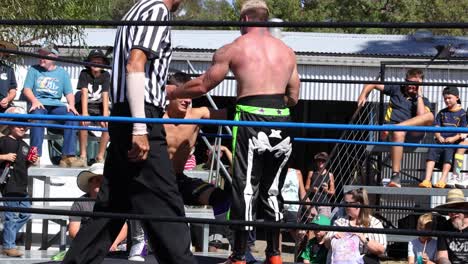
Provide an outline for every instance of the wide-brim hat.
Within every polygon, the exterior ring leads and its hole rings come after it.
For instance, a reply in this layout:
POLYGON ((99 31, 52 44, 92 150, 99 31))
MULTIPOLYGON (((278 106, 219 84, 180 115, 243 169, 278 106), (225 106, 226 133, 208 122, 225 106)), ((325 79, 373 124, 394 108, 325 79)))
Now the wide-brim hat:
POLYGON ((42 52, 41 51, 48 54, 53 54, 57 56, 59 56, 60 55, 58 47, 54 44, 53 43, 49 43, 45 42, 38 50, 38 52, 42 52))
POLYGON ((0 46, 5 46, 5 49, 13 50, 17 50, 19 48, 16 45, 10 42, 2 40, 0 40, 0 46))
POLYGON ((329 157, 327 153, 325 152, 321 152, 319 153, 314 156, 314 160, 323 160, 327 161, 329 157))
POLYGON ((109 64, 109 60, 104 53, 104 52, 98 49, 94 49, 90 51, 86 59, 86 62, 90 62, 92 58, 102 58, 104 62, 104 64, 108 65, 109 64))
POLYGON ((95 163, 87 170, 80 172, 77 178, 77 184, 80 190, 86 193, 90 192, 89 191, 89 180, 94 177, 103 175, 104 165, 105 164, 99 163, 95 163))
POLYGON ((468 203, 465 198, 463 191, 459 189, 453 189, 448 192, 446 199, 446 203, 438 206, 435 208, 452 208, 461 209, 468 208, 468 203))

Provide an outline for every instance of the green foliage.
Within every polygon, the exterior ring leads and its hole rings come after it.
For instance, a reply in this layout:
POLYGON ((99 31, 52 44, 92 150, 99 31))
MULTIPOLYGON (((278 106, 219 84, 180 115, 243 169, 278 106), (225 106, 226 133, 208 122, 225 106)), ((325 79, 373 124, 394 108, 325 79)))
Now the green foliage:
MULTIPOLYGON (((190 1, 186 0, 183 4, 176 16, 177 20, 195 20, 230 21, 234 21, 238 19, 237 15, 234 9, 227 1, 223 0, 194 0, 190 1)), ((206 27, 203 29, 235 29, 231 27, 222 28, 206 27)))
MULTIPOLYGON (((468 0, 266 0, 271 10, 271 17, 281 18, 285 21, 325 21, 348 22, 358 21, 369 22, 468 22, 468 0)), ((137 0, 2 0, 2 8, 0 8, 0 19, 36 19, 43 20, 68 19, 119 20, 137 0)), ((176 19, 183 20, 200 20, 237 21, 241 4, 246 0, 235 0, 233 7, 225 0, 185 0, 181 8, 175 15, 176 19)), ((45 27, 22 27, 0 26, 0 38, 12 41, 17 44, 27 45, 35 40, 46 38, 50 41, 61 40, 65 43, 71 43, 82 38, 82 28, 78 27, 49 26, 45 27)), ((284 30, 329 32, 410 34, 415 29, 374 29, 352 28, 348 29, 288 28, 284 30)), ((432 31, 437 34, 452 35, 463 35, 467 33, 468 29, 441 29, 432 31)), ((204 28, 208 29, 222 29, 220 28, 204 28)))
MULTIPOLYGON (((2 0, 2 7, 0 10, 0 17, 3 19, 29 19, 46 20, 69 19, 86 19, 99 20, 120 19, 122 7, 126 9, 133 4, 133 0, 99 0, 101 1, 90 0, 2 0)), ((75 26, 67 26, 21 27, 5 26, 0 28, 0 38, 14 42, 16 44, 26 45, 36 40, 45 38, 49 41, 53 42, 60 40, 66 43, 71 43, 77 40, 81 42, 82 32, 82 28, 75 26)))

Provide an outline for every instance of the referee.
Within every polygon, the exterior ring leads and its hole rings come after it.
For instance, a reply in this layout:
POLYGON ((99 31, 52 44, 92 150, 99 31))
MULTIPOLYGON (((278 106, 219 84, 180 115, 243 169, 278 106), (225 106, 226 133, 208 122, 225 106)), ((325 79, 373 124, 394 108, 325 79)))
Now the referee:
MULTIPOLYGON (((95 212, 133 213, 169 217, 185 217, 182 198, 179 192, 168 155, 163 124, 131 124, 109 123, 110 143, 108 148, 104 171, 104 179, 94 208, 95 212)), ((170 28, 166 26, 123 26, 118 28, 115 43, 111 96, 113 103, 111 116, 129 116, 137 118, 159 118, 163 116, 163 110, 166 105, 165 83, 172 54, 170 28)), ((63 263, 101 263, 124 223, 125 219, 114 219, 94 218, 87 227, 79 232, 65 258, 63 263)), ((159 264, 174 263, 197 263, 190 250, 190 238, 188 225, 184 223, 173 223, 149 221, 141 221, 159 264)), ((132 7, 124 17, 123 21, 169 21, 171 12, 176 11, 182 0, 141 0, 132 7)))

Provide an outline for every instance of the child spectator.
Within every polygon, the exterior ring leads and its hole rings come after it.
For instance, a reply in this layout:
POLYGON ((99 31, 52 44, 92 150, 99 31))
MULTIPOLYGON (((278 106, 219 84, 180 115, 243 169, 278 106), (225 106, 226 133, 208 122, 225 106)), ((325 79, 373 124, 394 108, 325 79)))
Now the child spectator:
MULTIPOLYGON (((429 100, 423 96, 423 90, 421 86, 412 84, 399 86, 394 85, 369 84, 365 85, 358 99, 358 107, 364 106, 367 100, 367 96, 372 90, 376 89, 391 97, 385 116, 385 123, 406 126, 431 126, 434 120, 434 114, 431 112, 429 100)), ((401 187, 400 178, 401 163, 403 156, 403 146, 391 146, 392 174, 388 187, 401 187)), ((394 131, 391 136, 391 142, 420 141, 425 134, 418 132, 394 131)), ((411 69, 406 72, 405 81, 412 82, 422 82, 425 77, 421 69, 411 69)))
MULTIPOLYGON (((0 184, 3 196, 8 197, 19 197, 24 198, 28 197, 27 187, 28 183, 28 167, 37 160, 38 156, 34 153, 28 161, 28 156, 30 149, 28 145, 23 139, 28 128, 21 126, 9 126, 9 131, 7 135, 0 138, 0 167, 2 171, 0 178, 0 184)), ((15 243, 17 233, 28 220, 31 214, 24 213, 8 212, 4 212, 3 247, 3 254, 12 257, 20 257, 24 254, 18 250, 15 243)), ((5 201, 4 205, 8 207, 27 208, 31 207, 30 201, 5 201)), ((11 107, 5 112, 9 113, 26 114, 25 110, 19 107, 11 107)), ((20 122, 24 122, 24 120, 17 120, 20 122)))
MULTIPOLYGON (((430 188, 432 187, 431 180, 432 175, 436 162, 440 162, 443 163, 442 170, 442 178, 433 186, 437 188, 445 188, 446 184, 449 187, 453 188, 458 181, 453 174, 447 182, 447 177, 452 165, 455 148, 431 148, 428 153, 426 165, 426 173, 424 181, 419 184, 419 187, 430 188)), ((457 87, 445 87, 442 93, 445 103, 447 107, 443 109, 437 114, 434 125, 438 127, 465 127, 467 123, 466 120, 466 113, 459 103, 459 91, 457 87)), ((447 132, 440 133, 435 133, 435 139, 438 144, 458 144, 462 138, 461 133, 447 132)))
MULTIPOLYGON (((90 66, 81 71, 78 81, 78 87, 81 91, 80 101, 76 107, 78 112, 83 116, 109 116, 109 98, 110 74, 106 71, 99 67, 90 66)), ((109 136, 108 132, 103 132, 100 140, 98 153, 95 158, 95 162, 102 163, 104 162, 104 156, 107 145, 109 141, 109 136)), ((109 64, 108 60, 102 51, 98 50, 92 50, 89 54, 86 61, 92 63, 104 65, 109 64)), ((88 130, 81 130, 79 134, 80 150, 80 159, 87 163, 87 152, 88 130)), ((99 122, 99 126, 103 128, 107 128, 107 122, 99 122)), ((83 121, 79 124, 85 126, 89 126, 91 122, 83 121)))
MULTIPOLYGON (((420 263, 421 259, 423 264, 435 264, 436 255, 437 251, 437 240, 435 240, 430 237, 419 237, 413 240, 408 243, 408 264, 415 264, 420 263)), ((417 226, 417 230, 430 231, 432 230, 432 213, 426 213, 419 217, 417 226)))
MULTIPOLYGON (((307 245, 299 256, 303 259, 303 263, 320 264, 326 263, 327 261, 328 250, 324 243, 325 241, 326 231, 313 230, 314 237, 308 240, 307 245)), ((327 216, 321 215, 317 215, 311 223, 322 226, 330 226, 331 222, 327 216)))

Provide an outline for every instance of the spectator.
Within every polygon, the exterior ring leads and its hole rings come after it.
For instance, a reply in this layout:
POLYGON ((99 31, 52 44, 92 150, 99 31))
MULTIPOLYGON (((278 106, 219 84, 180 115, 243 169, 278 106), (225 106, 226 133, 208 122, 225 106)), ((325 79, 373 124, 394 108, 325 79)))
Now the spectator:
MULTIPOLYGON (((9 107, 16 96, 17 88, 17 84, 13 68, 8 65, 4 60, 9 55, 6 53, 0 52, 0 113, 3 113, 9 107)), ((16 50, 17 46, 11 43, 4 41, 0 40, 0 48, 7 49, 16 50)), ((4 131, 7 127, 7 125, 0 125, 0 136, 4 136, 4 131)))
MULTIPOLYGON (((76 103, 78 112, 80 112, 82 116, 109 116, 109 98, 110 74, 102 68, 91 66, 81 71, 78 81, 78 87, 81 91, 81 97, 77 105, 76 103)), ((80 150, 80 158, 86 165, 87 161, 87 152, 88 130, 82 130, 79 132, 80 150)), ((102 51, 98 50, 92 50, 89 54, 86 61, 92 63, 104 65, 110 64, 108 60, 102 51)), ((95 158, 95 162, 102 163, 104 162, 104 156, 109 138, 108 132, 103 132, 100 139, 99 148, 97 155, 95 158)), ((103 128, 107 128, 107 122, 99 122, 99 126, 103 128)), ((91 122, 83 121, 79 123, 83 126, 89 126, 91 122)))
MULTIPOLYGON (((320 152, 314 156, 314 160, 316 168, 316 171, 311 170, 308 174, 305 187, 306 191, 312 195, 309 197, 312 201, 321 203, 325 203, 329 202, 330 197, 334 196, 335 192, 335 186, 334 177, 332 173, 327 170, 326 165, 329 158, 328 154, 325 152, 320 152)), ((325 215, 330 218, 331 214, 331 207, 323 206, 318 206, 317 208, 313 207, 311 214, 314 216, 320 214, 325 215)))
MULTIPOLYGON (((28 167, 37 160, 37 155, 33 155, 30 160, 27 159, 30 148, 23 139, 27 130, 27 127, 13 126, 9 126, 9 131, 7 135, 0 138, 0 167, 2 171, 0 178, 1 194, 6 197, 11 197, 28 198, 27 188, 28 182, 28 167)), ((24 213, 8 212, 4 212, 3 247, 3 254, 12 257, 20 257, 24 254, 18 250, 15 243, 17 233, 28 220, 31 214, 24 213)), ((8 207, 31 208, 31 202, 22 200, 24 201, 5 201, 4 205, 8 207)), ((26 114, 25 110, 19 107, 11 107, 5 112, 20 114, 26 114)), ((24 122, 24 120, 16 120, 14 121, 24 122)))
MULTIPOLYGON (((77 184, 80 190, 84 192, 83 198, 91 198, 96 199, 98 193, 103 179, 103 173, 104 165, 100 163, 95 163, 87 170, 80 173, 77 178, 77 184)), ((70 238, 74 238, 80 229, 86 226, 91 219, 88 217, 81 217, 71 216, 69 225, 68 230, 70 238)), ((80 201, 78 202, 74 202, 71 208, 71 211, 80 212, 92 212, 94 207, 95 201, 80 201)), ((113 243, 109 250, 110 251, 117 251, 119 244, 125 240, 127 236, 127 225, 125 224, 122 228, 119 234, 113 243)))
MULTIPOLYGON (((392 124, 404 126, 431 126, 434 120, 434 116, 430 108, 430 104, 427 98, 423 97, 423 89, 418 85, 401 85, 403 86, 392 85, 386 86, 378 84, 370 84, 365 85, 358 99, 358 107, 362 107, 366 102, 368 94, 375 89, 376 89, 391 97, 385 117, 386 124, 392 124)), ((391 146, 392 172, 392 176, 388 185, 390 187, 401 187, 400 173, 403 154, 403 146, 391 146)), ((419 132, 409 132, 407 136, 407 131, 394 131, 391 136, 391 142, 417 141, 421 140, 424 135, 419 132)), ((421 69, 411 69, 407 71, 405 81, 412 82, 422 82, 425 77, 421 69)))
MULTIPOLYGON (((318 264, 323 264, 327 262, 328 249, 325 244, 325 237, 327 233, 326 231, 313 230, 314 237, 310 237, 304 250, 300 253, 300 257, 303 261, 303 263, 318 264)), ((322 226, 330 226, 331 222, 327 216, 321 215, 317 215, 311 223, 322 226)))
MULTIPOLYGON (((463 264, 468 263, 468 238, 457 238, 448 236, 446 237, 439 237, 437 241, 437 264, 463 264)), ((448 213, 449 220, 442 222, 437 226, 437 230, 442 231, 468 233, 468 215, 463 213, 448 213)), ((435 207, 438 208, 463 209, 468 209, 468 204, 462 190, 458 189, 453 189, 448 192, 445 204, 435 207)))
MULTIPOLYGON (((3 113, 10 105, 11 107, 11 102, 15 99, 16 95, 17 88, 17 84, 13 68, 8 65, 4 62, 4 58, 6 58, 7 54, 0 51, 0 113, 3 113)), ((0 41, 0 48, 7 49, 15 50, 18 48, 14 44, 4 41, 0 41)))
MULTIPOLYGON (((353 234, 359 238, 359 253, 364 255, 364 263, 380 263, 379 256, 385 253, 387 243, 386 234, 362 233, 353 234)), ((342 218, 337 219, 334 223, 335 226, 339 226, 369 228, 383 228, 382 223, 376 218, 371 215, 370 209, 366 208, 362 208, 346 207, 346 216, 342 218)), ((346 205, 369 205, 368 200, 367 191, 362 188, 346 192, 344 199, 346 205)), ((329 232, 327 235, 327 241, 331 243, 332 238, 340 239, 345 237, 345 233, 337 232, 329 232)))
MULTIPOLYGON (((75 108, 75 102, 70 80, 68 73, 62 68, 56 65, 53 60, 45 59, 40 59, 38 64, 29 68, 25 81, 23 93, 31 105, 29 112, 36 114, 69 115, 70 117, 78 114, 75 108), (68 104, 64 105, 61 100, 63 94, 66 98, 68 104)), ((76 134, 74 130, 70 129, 64 129, 64 136, 62 154, 59 166, 64 167, 83 167, 87 165, 81 160, 76 158, 76 134)), ((44 137, 44 127, 32 127, 30 135, 31 139, 31 145, 38 148, 39 157, 42 157, 42 145, 44 137)), ((46 44, 37 52, 42 56, 59 57, 59 52, 55 45, 51 44, 46 44)), ((66 121, 64 125, 71 126, 76 126, 78 122, 72 121, 66 121)), ((39 165, 39 158, 36 164, 39 165)))
MULTIPOLYGON (((445 188, 446 184, 449 187, 454 188, 455 184, 460 181, 453 176, 457 175, 453 173, 447 182, 447 177, 452 165, 455 149, 451 148, 431 148, 428 153, 426 165, 426 173, 424 181, 419 184, 419 187, 430 188, 432 187, 431 180, 432 175, 436 162, 440 162, 443 164, 442 171, 442 177, 434 186, 437 188, 445 188)), ((442 93, 444 98, 444 101, 447 107, 443 109, 437 114, 434 125, 438 127, 466 127, 467 122, 466 119, 466 113, 459 103, 460 102, 459 95, 459 91, 457 87, 445 87, 442 93)), ((435 133, 435 139, 438 144, 458 144, 462 139, 462 134, 451 132, 444 132, 440 133, 435 133)))
MULTIPOLYGON (((425 237, 421 236, 413 240, 408 243, 408 264, 413 264, 420 263, 420 261, 425 264, 435 264, 437 248, 437 240, 434 240, 430 237, 425 237)), ((430 231, 432 230, 432 213, 426 213, 419 217, 417 226, 417 230, 430 231)))
MULTIPOLYGON (((302 174, 300 170, 297 170, 293 168, 289 168, 285 178, 285 182, 281 191, 282 196, 285 201, 301 201, 306 197, 306 192, 304 187, 302 174)), ((299 216, 298 214, 299 210, 299 205, 295 204, 286 204, 285 202, 283 216, 286 222, 298 222, 299 216)), ((299 241, 298 230, 289 229, 289 232, 296 242, 299 241)), ((280 237, 280 245, 281 243, 281 236, 280 237)))

